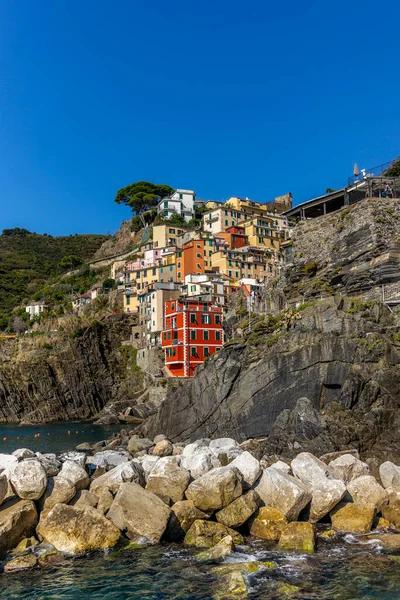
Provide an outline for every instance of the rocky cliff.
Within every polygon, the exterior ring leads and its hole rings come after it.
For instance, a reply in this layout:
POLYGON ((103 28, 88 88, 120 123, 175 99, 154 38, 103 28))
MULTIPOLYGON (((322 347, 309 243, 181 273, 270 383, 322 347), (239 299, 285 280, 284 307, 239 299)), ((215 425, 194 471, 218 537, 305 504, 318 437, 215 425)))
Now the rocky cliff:
POLYGON ((240 440, 255 437, 265 437, 265 452, 289 455, 301 449, 321 453, 352 447, 359 449, 363 454, 370 452, 378 453, 380 443, 385 447, 389 440, 400 449, 399 427, 400 423, 400 337, 397 332, 397 318, 384 305, 334 297, 318 302, 295 313, 286 311, 273 317, 260 315, 250 334, 233 339, 216 355, 199 368, 192 381, 169 393, 158 414, 150 418, 143 431, 150 436, 162 432, 174 440, 190 440, 201 437, 231 436, 240 440))
POLYGON ((0 421, 18 422, 16 421, 35 422, 69 419, 83 419, 93 417, 111 400, 118 400, 122 393, 127 400, 142 388, 143 382, 140 371, 134 368, 129 372, 130 349, 120 345, 129 337, 132 321, 127 315, 111 315, 101 322, 95 322, 89 327, 75 332, 71 337, 58 332, 54 334, 23 336, 14 341, 2 342, 0 349, 0 421))

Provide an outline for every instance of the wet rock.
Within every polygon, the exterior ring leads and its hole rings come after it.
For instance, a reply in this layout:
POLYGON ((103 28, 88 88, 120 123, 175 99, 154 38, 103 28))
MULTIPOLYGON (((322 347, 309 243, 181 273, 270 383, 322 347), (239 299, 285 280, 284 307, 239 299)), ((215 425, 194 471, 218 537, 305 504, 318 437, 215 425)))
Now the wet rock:
POLYGON ((310 501, 312 497, 312 493, 301 481, 274 468, 270 467, 264 471, 255 488, 261 499, 266 506, 270 506, 276 508, 290 521, 296 520, 301 512, 310 501))
POLYGON ((32 554, 28 554, 19 556, 7 562, 4 566, 4 573, 14 572, 31 569, 37 566, 38 561, 37 557, 32 554))
POLYGON ((58 460, 55 454, 42 454, 38 452, 35 457, 40 461, 46 472, 47 476, 56 476, 59 472, 61 468, 61 461, 58 460))
POLYGON ((224 467, 216 468, 202 476, 190 484, 186 491, 186 495, 187 499, 192 500, 195 506, 203 511, 218 510, 226 506, 232 502, 242 494, 242 475, 240 471, 234 467, 224 467))
POLYGON ((243 574, 239 571, 232 571, 232 572, 222 577, 219 582, 219 590, 215 596, 215 600, 245 600, 248 596, 246 581, 243 574))
POLYGON ((332 526, 334 529, 343 533, 352 533, 354 534, 367 533, 371 530, 375 514, 375 509, 373 505, 367 505, 352 503, 348 503, 343 506, 339 504, 330 514, 331 518, 332 526))
POLYGON ((75 487, 76 491, 79 491, 85 489, 89 486, 89 476, 85 469, 76 462, 72 460, 66 460, 63 464, 59 476, 69 480, 75 487))
POLYGON ((362 476, 354 479, 348 484, 347 488, 354 501, 358 504, 370 504, 374 505, 378 512, 388 503, 389 497, 387 492, 376 480, 373 476, 362 476))
POLYGON ((208 514, 195 507, 192 501, 188 500, 184 500, 176 503, 171 507, 171 512, 166 533, 166 535, 170 541, 181 541, 194 522, 197 520, 206 520, 210 518, 208 514))
POLYGON ((165 439, 166 440, 159 441, 154 447, 151 453, 155 456, 164 457, 171 456, 173 453, 173 446, 171 442, 165 439))
POLYGON ((117 543, 120 537, 120 532, 118 528, 95 509, 90 507, 79 507, 63 504, 57 504, 40 522, 37 530, 39 534, 57 550, 69 554, 75 554, 95 550, 112 547, 117 543))
POLYGON ((260 466, 260 462, 248 451, 244 451, 230 463, 230 467, 237 467, 242 474, 243 478, 243 482, 242 483, 243 489, 250 489, 255 483, 261 474, 262 470, 260 466))
POLYGON ((376 533, 361 537, 361 541, 369 541, 376 540, 386 549, 397 552, 400 551, 400 534, 374 534, 376 533))
POLYGON ((290 522, 283 531, 280 538, 279 543, 280 548, 286 550, 290 550, 302 552, 314 552, 315 548, 315 528, 311 523, 303 522, 290 522))
POLYGON ((129 441, 128 446, 128 450, 133 457, 138 453, 144 450, 148 450, 155 445, 150 439, 144 438, 137 438, 133 436, 129 441))
POLYGON ((199 478, 215 468, 221 467, 221 462, 214 453, 208 448, 204 446, 201 446, 198 451, 191 452, 190 454, 185 454, 185 449, 182 456, 182 466, 190 472, 191 476, 195 479, 199 478))
POLYGON ((13 490, 18 497, 29 500, 38 500, 45 492, 47 485, 47 477, 46 472, 41 463, 38 459, 26 459, 16 465, 11 473, 10 482, 13 490))
POLYGON ((259 538, 271 541, 278 541, 283 531, 286 527, 288 523, 287 518, 276 508, 266 506, 260 508, 256 518, 252 521, 250 529, 250 534, 259 538))
POLYGON ((14 451, 12 454, 14 456, 20 461, 25 459, 28 458, 33 458, 35 457, 35 453, 33 451, 26 448, 22 448, 14 451))
POLYGON ((384 488, 393 490, 400 489, 400 467, 389 461, 386 461, 380 465, 379 469, 379 473, 382 484, 384 488))
POLYGON ((394 525, 391 525, 390 521, 383 517, 380 517, 377 521, 373 528, 377 530, 378 531, 388 531, 392 528, 397 529, 394 525))
POLYGON ((35 546, 39 543, 37 539, 33 536, 32 536, 28 538, 25 538, 13 549, 11 553, 13 556, 17 556, 26 552, 28 548, 35 546))
POLYGON ((122 531, 126 532, 127 537, 131 539, 144 538, 153 543, 159 542, 167 526, 170 514, 170 509, 154 494, 144 489, 135 483, 123 483, 120 487, 111 507, 108 512, 107 517, 111 521, 122 531))
POLYGON ((68 479, 60 475, 48 478, 46 489, 40 503, 42 511, 50 511, 57 503, 67 503, 76 495, 76 489, 73 483, 68 479))
POLYGON ((64 555, 56 550, 48 550, 39 557, 38 561, 40 567, 52 566, 57 565, 63 563, 66 559, 64 555))
POLYGON ((300 587, 290 584, 286 582, 278 582, 275 588, 276 593, 278 598, 283 600, 287 598, 289 599, 298 597, 301 592, 300 587))
POLYGON ((239 545, 244 543, 243 537, 238 532, 223 525, 223 524, 212 521, 200 520, 196 520, 187 532, 185 536, 184 543, 188 546, 202 547, 209 548, 214 546, 220 542, 225 537, 229 535, 231 536, 235 544, 239 545))
POLYGON ((97 496, 88 490, 82 490, 77 493, 71 501, 70 504, 77 507, 83 507, 87 506, 91 507, 96 508, 99 500, 97 496))
POLYGON ((320 533, 319 536, 320 537, 325 540, 330 540, 335 538, 337 534, 335 530, 333 529, 329 529, 320 533))
POLYGON ((102 514, 106 515, 111 506, 114 499, 114 497, 112 493, 108 490, 104 490, 101 494, 98 500, 97 510, 99 510, 102 514))
POLYGON ((3 503, 0 508, 0 558, 4 557, 7 551, 16 547, 22 539, 32 536, 34 533, 38 518, 37 512, 34 503, 29 500, 21 500, 11 499, 3 503))
POLYGON ((215 514, 217 521, 228 527, 235 528, 239 527, 245 523, 257 510, 260 504, 260 499, 258 495, 254 490, 251 490, 238 498, 221 510, 215 514))
POLYGON ((89 490, 99 497, 105 490, 110 490, 114 495, 118 491, 122 483, 129 482, 134 482, 144 487, 144 480, 145 482, 143 469, 140 464, 132 461, 128 463, 123 463, 93 481, 89 490))
POLYGON ((346 484, 350 483, 353 479, 357 479, 358 477, 370 474, 370 470, 368 465, 360 460, 352 454, 344 454, 328 464, 333 478, 340 479, 346 484))
POLYGON ((183 500, 185 492, 188 486, 190 478, 189 472, 185 469, 177 465, 173 457, 164 457, 159 460, 148 477, 146 489, 158 495, 163 495, 168 497, 174 503, 183 500))
POLYGON ((199 553, 196 558, 202 562, 212 562, 217 561, 226 556, 230 555, 235 550, 235 546, 232 538, 229 534, 228 536, 224 537, 220 542, 208 550, 203 552, 199 553))
POLYGON ((76 446, 76 450, 82 452, 89 451, 91 450, 91 446, 88 442, 84 442, 76 446))

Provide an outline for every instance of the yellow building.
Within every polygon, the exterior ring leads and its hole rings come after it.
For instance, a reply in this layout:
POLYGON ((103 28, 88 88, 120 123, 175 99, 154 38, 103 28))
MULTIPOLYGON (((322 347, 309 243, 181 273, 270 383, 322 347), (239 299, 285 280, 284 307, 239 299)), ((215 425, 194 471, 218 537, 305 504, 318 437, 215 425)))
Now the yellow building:
POLYGON ((152 283, 160 282, 171 283, 175 281, 176 275, 175 264, 171 264, 169 265, 161 265, 139 269, 135 271, 128 271, 126 274, 124 300, 124 312, 138 312, 138 299, 137 295, 148 287, 152 283))
POLYGON ((268 213, 273 214, 280 213, 290 209, 292 206, 292 196, 290 192, 282 196, 277 197, 273 202, 263 203, 252 201, 252 200, 235 197, 231 198, 224 203, 238 211, 241 211, 245 213, 245 220, 249 217, 258 215, 261 216, 268 213))
POLYGON ((177 245, 177 237, 185 233, 186 229, 177 227, 166 225, 161 225, 153 226, 153 248, 163 248, 169 246, 173 246, 177 245))
POLYGON ((267 248, 249 247, 233 250, 221 249, 212 254, 212 267, 220 273, 236 280, 247 278, 252 278, 262 280, 276 275, 277 267, 277 253, 273 250, 267 248))
POLYGON ((204 214, 202 218, 203 224, 203 231, 210 234, 215 235, 226 230, 229 227, 237 225, 240 221, 244 219, 244 213, 243 213, 228 206, 225 208, 218 208, 214 209, 209 212, 204 214))
POLYGON ((248 237, 248 242, 250 246, 272 248, 278 252, 281 238, 281 234, 277 225, 276 225, 273 217, 255 217, 242 222, 241 224, 245 229, 245 233, 248 237))

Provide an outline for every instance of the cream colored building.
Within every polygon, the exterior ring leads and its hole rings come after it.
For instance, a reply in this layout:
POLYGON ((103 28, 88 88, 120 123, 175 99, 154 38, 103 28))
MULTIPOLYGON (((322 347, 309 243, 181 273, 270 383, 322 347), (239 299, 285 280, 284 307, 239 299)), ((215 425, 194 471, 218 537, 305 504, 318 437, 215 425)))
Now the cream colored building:
POLYGON ((172 246, 177 245, 177 238, 183 234, 186 230, 182 228, 166 225, 161 225, 153 226, 153 248, 164 248, 168 246, 172 246))

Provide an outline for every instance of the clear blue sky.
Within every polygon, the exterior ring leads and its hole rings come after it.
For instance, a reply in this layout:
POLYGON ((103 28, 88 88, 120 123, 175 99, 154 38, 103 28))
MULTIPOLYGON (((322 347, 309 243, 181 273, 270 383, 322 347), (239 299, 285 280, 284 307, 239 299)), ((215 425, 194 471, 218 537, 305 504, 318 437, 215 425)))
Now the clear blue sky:
POLYGON ((112 202, 118 188, 142 179, 195 190, 199 198, 222 200, 236 194, 264 202, 291 190, 297 203, 344 184, 356 160, 359 167, 372 167, 400 155, 400 94, 398 30, 400 3, 394 0, 375 3, 368 0, 327 2, 290 0, 286 2, 219 0, 188 1, 86 0, 0 0, 0 228, 17 226, 57 235, 73 233, 115 231, 131 211, 112 202))

